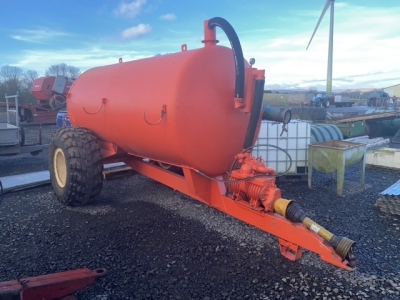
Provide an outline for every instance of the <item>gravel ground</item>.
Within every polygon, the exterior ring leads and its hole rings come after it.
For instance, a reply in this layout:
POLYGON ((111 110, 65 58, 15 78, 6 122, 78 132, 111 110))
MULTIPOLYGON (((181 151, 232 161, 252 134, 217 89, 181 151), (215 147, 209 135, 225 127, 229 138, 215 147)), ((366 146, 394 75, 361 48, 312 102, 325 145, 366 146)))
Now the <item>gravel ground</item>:
MULTIPOLYGON (((388 215, 372 209, 379 193, 399 179, 399 173, 373 168, 366 169, 366 183, 364 191, 359 184, 360 173, 358 167, 351 167, 346 172, 344 191, 345 196, 341 198, 336 195, 336 182, 330 180, 329 175, 315 172, 313 178, 313 190, 308 189, 306 182, 279 182, 284 198, 296 199, 313 219, 336 234, 346 236, 358 242, 355 251, 358 261, 357 271, 349 272, 338 269, 320 260, 319 256, 306 251, 302 260, 293 263, 280 256, 277 239, 270 235, 243 223, 140 175, 105 182, 101 194, 96 203, 87 207, 73 208, 64 207, 55 200, 51 187, 47 186, 6 194, 0 208, 0 281, 82 268, 107 268, 108 274, 93 285, 75 294, 80 299, 330 299, 400 299, 400 216, 388 215)), ((0 176, 47 169, 47 149, 34 158, 28 154, 14 157, 0 157, 0 176)), ((56 127, 51 125, 43 127, 44 143, 48 142, 56 127)), ((33 136, 39 126, 29 126, 27 136, 33 136)))

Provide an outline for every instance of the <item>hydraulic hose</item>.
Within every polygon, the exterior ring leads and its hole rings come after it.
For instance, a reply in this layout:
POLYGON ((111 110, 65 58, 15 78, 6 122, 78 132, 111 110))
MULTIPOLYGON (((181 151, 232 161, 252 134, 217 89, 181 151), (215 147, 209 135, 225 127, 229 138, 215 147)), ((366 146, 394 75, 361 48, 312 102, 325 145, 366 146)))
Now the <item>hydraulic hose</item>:
MULTIPOLYGON (((241 45, 238 37, 235 31, 229 22, 219 16, 208 20, 208 26, 211 30, 217 26, 224 31, 230 42, 233 53, 236 73, 235 92, 235 98, 243 98, 244 93, 245 75, 244 59, 241 45)), ((260 115, 262 106, 264 87, 265 80, 257 80, 256 84, 253 105, 251 110, 251 114, 243 148, 246 149, 253 145, 254 138, 260 115)))
POLYGON ((3 200, 4 195, 3 186, 1 180, 0 181, 0 206, 3 200))
POLYGON ((264 87, 265 80, 257 80, 255 86, 255 90, 253 103, 251 111, 250 118, 247 130, 243 147, 243 149, 246 149, 252 146, 254 142, 254 138, 256 133, 256 129, 259 121, 262 105, 263 101, 264 87))
POLYGON ((242 50, 240 42, 238 37, 235 31, 229 22, 224 19, 220 17, 214 17, 208 21, 208 26, 211 30, 217 26, 221 28, 225 33, 230 42, 233 53, 235 64, 236 75, 235 88, 235 98, 243 98, 244 92, 244 84, 245 80, 244 71, 244 59, 242 50))

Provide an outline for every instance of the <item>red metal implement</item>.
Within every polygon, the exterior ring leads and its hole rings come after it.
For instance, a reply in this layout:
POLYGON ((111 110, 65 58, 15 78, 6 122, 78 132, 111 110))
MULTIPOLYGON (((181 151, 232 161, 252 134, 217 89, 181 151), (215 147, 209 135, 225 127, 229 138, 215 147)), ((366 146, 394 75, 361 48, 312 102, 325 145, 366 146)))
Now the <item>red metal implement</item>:
POLYGON ((33 277, 9 281, 0 283, 0 300, 16 299, 25 300, 55 300, 69 295, 74 292, 85 288, 93 284, 97 278, 104 276, 106 273, 106 269, 101 268, 96 270, 85 269, 81 269, 33 277))

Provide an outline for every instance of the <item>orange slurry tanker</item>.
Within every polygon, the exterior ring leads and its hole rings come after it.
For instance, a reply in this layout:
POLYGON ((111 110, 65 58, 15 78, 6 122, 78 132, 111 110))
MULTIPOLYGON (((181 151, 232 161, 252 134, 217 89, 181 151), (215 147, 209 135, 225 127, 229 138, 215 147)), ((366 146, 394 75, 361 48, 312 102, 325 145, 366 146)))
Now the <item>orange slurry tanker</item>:
POLYGON ((72 127, 58 130, 53 137, 50 147, 49 165, 52 185, 59 201, 66 205, 85 205, 98 196, 102 187, 102 171, 104 163, 123 162, 138 172, 277 237, 282 255, 291 260, 301 259, 303 249, 307 249, 320 255, 321 259, 340 268, 351 270, 355 267, 355 258, 352 252, 355 242, 345 237, 334 235, 310 219, 295 201, 284 199, 275 183, 275 170, 267 166, 261 158, 251 157, 251 151, 254 146, 261 122, 264 85, 264 70, 255 69, 244 59, 239 39, 231 25, 224 19, 217 17, 204 22, 204 47, 192 50, 182 45, 181 52, 127 62, 121 60, 117 64, 94 68, 85 72, 73 83, 67 96, 67 108, 72 127), (217 45, 216 27, 221 27, 231 43, 231 48, 217 45))

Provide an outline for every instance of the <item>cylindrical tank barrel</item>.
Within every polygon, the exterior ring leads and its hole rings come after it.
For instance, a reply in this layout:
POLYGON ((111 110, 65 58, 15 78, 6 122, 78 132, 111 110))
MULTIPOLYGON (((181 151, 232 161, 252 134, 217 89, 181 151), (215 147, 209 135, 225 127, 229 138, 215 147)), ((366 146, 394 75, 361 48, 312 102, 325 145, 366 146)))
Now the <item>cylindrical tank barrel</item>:
MULTIPOLYGON (((250 115, 234 108, 235 73, 234 59, 231 49, 223 46, 210 46, 188 51, 182 46, 182 52, 95 68, 83 73, 72 85, 67 102, 68 112, 72 125, 84 127, 93 131, 101 141, 111 142, 130 154, 175 165, 192 167, 212 176, 224 174, 228 170, 236 154, 241 152, 250 115)), ((245 68, 250 65, 245 61, 245 68)))
POLYGON ((333 140, 343 140, 343 135, 339 128, 336 125, 332 124, 314 124, 316 125, 311 125, 311 144, 323 142, 333 140))

